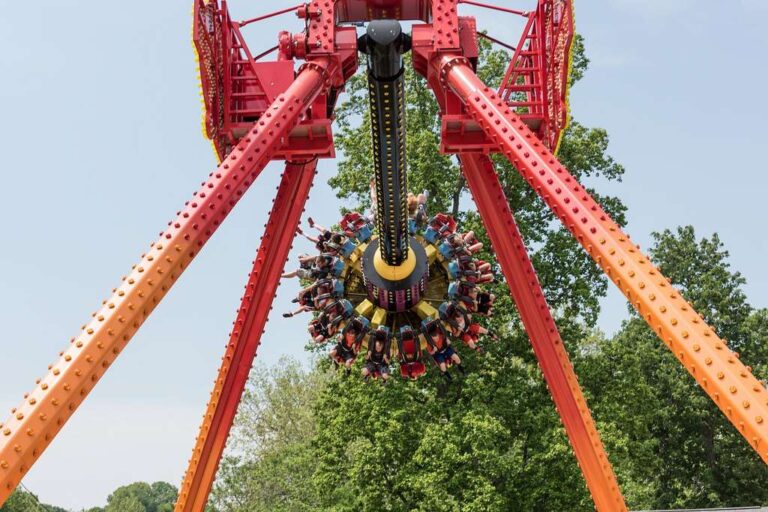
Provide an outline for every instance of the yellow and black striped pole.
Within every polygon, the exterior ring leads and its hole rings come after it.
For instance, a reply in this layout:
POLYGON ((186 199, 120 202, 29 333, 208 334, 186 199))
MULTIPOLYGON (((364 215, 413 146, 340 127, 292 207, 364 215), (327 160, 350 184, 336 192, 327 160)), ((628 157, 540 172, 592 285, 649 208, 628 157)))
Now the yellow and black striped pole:
POLYGON ((376 189, 376 205, 380 255, 383 263, 389 266, 401 266, 408 258, 409 250, 407 200, 405 108, 403 53, 409 49, 411 39, 404 34, 397 20, 376 20, 369 23, 366 34, 360 38, 361 51, 367 54, 372 143, 376 189))

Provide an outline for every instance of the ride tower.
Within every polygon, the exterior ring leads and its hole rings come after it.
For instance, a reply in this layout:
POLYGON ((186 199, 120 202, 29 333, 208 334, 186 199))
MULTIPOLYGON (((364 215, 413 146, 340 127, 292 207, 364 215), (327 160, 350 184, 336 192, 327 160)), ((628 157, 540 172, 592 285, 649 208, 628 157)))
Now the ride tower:
POLYGON ((403 312, 417 304, 426 290, 426 283, 429 276, 428 262, 425 250, 409 232, 407 200, 406 116, 405 101, 403 53, 410 50, 410 37, 403 33, 398 20, 373 20, 367 25, 366 34, 358 38, 358 48, 366 55, 375 186, 374 215, 379 236, 369 243, 362 255, 362 274, 369 301, 390 312, 403 312))

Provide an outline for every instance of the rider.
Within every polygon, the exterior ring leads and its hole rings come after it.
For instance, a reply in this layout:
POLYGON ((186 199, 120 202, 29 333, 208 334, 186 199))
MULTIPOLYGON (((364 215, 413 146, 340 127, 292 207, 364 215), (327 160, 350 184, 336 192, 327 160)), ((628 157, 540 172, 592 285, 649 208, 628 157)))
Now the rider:
POLYGON ((299 308, 292 312, 283 313, 283 317, 289 318, 306 311, 313 311, 316 309, 314 296, 317 291, 317 281, 311 285, 301 290, 296 298, 291 301, 299 304, 299 308))
POLYGON ((346 370, 346 374, 349 375, 351 371, 351 367, 357 356, 361 342, 367 331, 367 320, 363 318, 364 322, 357 318, 348 323, 343 329, 341 334, 341 338, 337 344, 330 352, 330 357, 338 364, 343 364, 346 370))
POLYGON ((341 220, 340 225, 344 232, 349 238, 353 238, 361 242, 366 242, 371 238, 372 232, 372 224, 371 220, 365 217, 358 212, 348 212, 341 220))
POLYGON ((481 284, 493 282, 494 277, 490 270, 490 265, 486 263, 471 259, 471 257, 465 256, 459 256, 459 269, 456 273, 458 277, 461 277, 472 283, 481 284))
POLYGON ((444 329, 439 320, 432 320, 424 323, 422 328, 428 347, 428 351, 440 370, 442 375, 446 380, 451 381, 452 377, 447 371, 447 364, 454 364, 460 373, 464 374, 464 370, 461 364, 461 360, 457 353, 453 349, 444 329))
POLYGON ((455 232, 456 226, 456 222, 454 218, 444 213, 439 213, 427 220, 428 226, 424 233, 424 238, 429 242, 437 245, 439 241, 455 232))
POLYGON ((470 230, 463 235, 463 241, 470 253, 474 253, 482 249, 483 243, 478 240, 474 232, 470 230))
POLYGON ((310 266, 305 262, 301 262, 300 267, 296 270, 281 274, 281 278, 290 278, 297 277, 301 279, 314 279, 324 277, 332 271, 334 259, 330 254, 321 254, 312 258, 312 265, 310 266))
POLYGON ((389 373, 390 355, 389 353, 391 338, 389 330, 385 327, 379 327, 371 336, 369 348, 366 357, 366 363, 362 371, 362 375, 367 382, 372 374, 375 379, 378 373, 385 383, 389 378, 389 373))
POLYGON ((329 328, 334 328, 334 334, 341 323, 352 316, 354 311, 352 304, 347 299, 339 299, 327 305, 323 309, 323 314, 327 315, 329 328))
POLYGON ((327 314, 322 312, 320 315, 310 321, 308 325, 308 331, 312 338, 314 343, 323 343, 334 336, 336 333, 336 326, 331 324, 327 314))
POLYGON ((343 283, 333 279, 326 278, 316 281, 315 284, 313 299, 314 309, 319 310, 324 308, 335 300, 339 298, 343 295, 343 283))
MULTIPOLYGON (((307 234, 299 227, 297 227, 296 232, 304 237, 311 242, 315 244, 316 250, 321 253, 326 251, 326 244, 330 239, 333 234, 329 231, 323 229, 322 230, 318 229, 320 233, 317 237, 313 237, 307 234)), ((310 226, 314 225, 310 218, 310 226)))
POLYGON ((418 195, 409 192, 407 196, 407 206, 409 221, 409 231, 411 235, 414 235, 426 225, 427 219, 426 209, 427 195, 426 191, 418 195))
POLYGON ((448 302, 441 305, 439 309, 440 317, 447 325, 450 335, 460 340, 471 349, 476 350, 482 354, 482 348, 477 345, 478 340, 481 335, 487 334, 495 340, 499 339, 495 335, 479 324, 471 321, 471 318, 467 311, 454 303, 448 302))
POLYGON ((421 349, 418 337, 418 333, 414 331, 410 325, 403 325, 397 335, 397 347, 399 358, 400 368, 402 376, 415 380, 426 371, 421 359, 421 349))

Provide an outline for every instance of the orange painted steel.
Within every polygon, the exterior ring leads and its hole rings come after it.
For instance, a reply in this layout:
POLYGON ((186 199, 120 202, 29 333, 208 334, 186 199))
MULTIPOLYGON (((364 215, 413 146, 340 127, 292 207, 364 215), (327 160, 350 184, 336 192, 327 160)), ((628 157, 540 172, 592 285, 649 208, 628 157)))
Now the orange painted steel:
POLYGON ((175 512, 203 512, 243 393, 264 329, 289 251, 315 175, 316 159, 304 164, 287 163, 247 285, 210 399, 179 495, 175 508, 175 512))
POLYGON ((487 231, 534 351, 596 507, 599 512, 618 512, 627 510, 623 497, 561 338, 519 230, 490 158, 480 153, 461 153, 460 158, 464 175, 487 231))
POLYGON ((329 60, 319 59, 304 66, 296 79, 284 93, 280 95, 262 118, 209 177, 200 189, 150 248, 101 308, 61 355, 61 359, 49 367, 49 371, 0 429, 0 505, 4 502, 130 339, 269 161, 280 142, 299 121, 309 105, 322 89, 328 77, 329 60))
POLYGON ((634 307, 766 463, 768 463, 768 392, 739 358, 702 318, 599 205, 498 95, 484 84, 475 74, 467 58, 449 54, 436 54, 431 63, 440 78, 463 102, 468 114, 474 118, 503 154, 515 167, 622 292, 634 307))

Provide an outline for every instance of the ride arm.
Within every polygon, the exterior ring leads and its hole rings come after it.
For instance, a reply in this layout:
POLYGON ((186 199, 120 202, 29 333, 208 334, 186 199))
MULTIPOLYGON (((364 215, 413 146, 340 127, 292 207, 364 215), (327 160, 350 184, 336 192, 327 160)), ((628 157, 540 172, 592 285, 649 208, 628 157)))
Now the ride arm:
POLYGON ((466 112, 476 121, 501 152, 520 173, 627 298, 631 304, 766 463, 768 463, 768 392, 738 357, 691 306, 598 204, 498 95, 477 78, 467 58, 452 53, 435 53, 430 62, 442 82, 452 90, 464 104, 466 112))
POLYGON ((101 308, 61 355, 61 359, 50 366, 46 376, 38 380, 35 389, 27 395, 8 421, 0 426, 0 505, 4 502, 105 372, 148 316, 211 236, 269 161, 283 138, 287 136, 322 89, 327 77, 330 60, 319 59, 306 65, 284 93, 279 95, 269 109, 204 183, 200 189, 150 248, 101 308))
POLYGON ((569 358, 562 341, 521 235, 489 156, 478 153, 461 153, 460 157, 463 173, 490 238, 494 249, 545 379, 583 473, 597 510, 601 512, 627 511, 627 508, 569 358))
POLYGON ((209 402, 175 508, 175 512, 200 512, 204 511, 229 434, 256 354, 280 279, 280 275, 288 257, 292 242, 312 184, 317 160, 304 164, 287 163, 247 285, 209 402))

